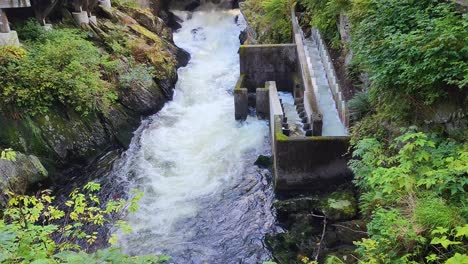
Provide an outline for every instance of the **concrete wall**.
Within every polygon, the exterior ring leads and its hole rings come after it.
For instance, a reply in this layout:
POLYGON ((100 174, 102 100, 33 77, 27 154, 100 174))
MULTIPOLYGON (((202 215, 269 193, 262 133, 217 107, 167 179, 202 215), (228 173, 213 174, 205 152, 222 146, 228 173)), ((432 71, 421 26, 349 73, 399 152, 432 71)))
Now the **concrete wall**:
POLYGON ((234 89, 234 97, 235 115, 235 119, 238 120, 244 120, 247 118, 248 112, 248 92, 244 85, 245 75, 241 74, 238 80, 234 89))
POLYGON ((348 137, 323 137, 319 136, 309 137, 289 137, 283 134, 282 127, 282 120, 284 115, 280 103, 275 82, 267 82, 265 86, 268 89, 270 102, 269 105, 271 144, 273 156, 273 166, 275 189, 278 192, 294 190, 293 191, 324 189, 329 186, 341 183, 351 178, 352 174, 347 167, 349 139, 348 137))
POLYGON ((272 125, 272 145, 274 156, 274 165, 275 189, 277 192, 292 191, 303 191, 324 190, 331 186, 342 183, 352 178, 352 172, 347 168, 349 140, 349 137, 295 137, 291 138, 283 135, 281 129, 281 117, 275 116, 272 125))
POLYGON ((271 45, 242 45, 239 50, 240 60, 240 73, 245 75, 245 87, 248 88, 249 92, 255 92, 256 88, 264 87, 266 81, 275 81, 279 91, 292 91, 293 83, 292 77, 296 70, 297 62, 296 48, 296 44, 273 44, 271 45))

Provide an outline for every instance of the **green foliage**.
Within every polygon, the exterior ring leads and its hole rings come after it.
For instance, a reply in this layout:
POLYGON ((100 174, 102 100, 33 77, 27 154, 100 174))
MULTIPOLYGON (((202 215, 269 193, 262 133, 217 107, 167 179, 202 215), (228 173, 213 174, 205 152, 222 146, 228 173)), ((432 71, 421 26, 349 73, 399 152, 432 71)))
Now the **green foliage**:
POLYGON ((103 36, 104 40, 104 42, 112 54, 116 54, 125 56, 129 56, 130 54, 129 42, 128 38, 128 34, 126 31, 126 26, 117 24, 112 28, 103 36))
POLYGON ((389 144, 380 142, 374 138, 367 138, 359 141, 353 154, 353 159, 349 164, 355 175, 355 184, 362 189, 363 193, 361 200, 362 207, 367 214, 372 214, 372 219, 367 227, 370 238, 357 243, 364 263, 408 263, 421 261, 426 256, 431 259, 444 260, 448 259, 456 253, 466 253, 467 249, 460 241, 464 239, 463 233, 465 229, 467 219, 466 210, 458 210, 466 207, 467 196, 466 191, 468 184, 468 145, 442 139, 435 135, 428 135, 421 132, 417 132, 412 128, 389 144), (443 234, 436 230, 446 230, 443 234))
POLYGON ((432 228, 441 227, 448 228, 452 228, 463 223, 462 219, 457 208, 447 204, 444 200, 440 198, 428 197, 419 200, 416 206, 414 214, 416 222, 426 227, 432 228))
POLYGON ((115 0, 111 3, 114 3, 112 4, 119 7, 130 8, 139 8, 139 5, 137 1, 135 0, 115 0))
POLYGON ((346 263, 339 258, 335 256, 331 255, 329 257, 328 255, 325 261, 325 264, 344 264, 346 263))
POLYGON ((56 29, 42 35, 37 41, 29 43, 27 51, 22 56, 12 55, 12 51, 18 52, 10 47, 0 47, 0 73, 3 77, 0 81, 0 101, 2 105, 0 111, 16 111, 20 110, 28 114, 33 115, 40 113, 47 113, 51 107, 58 104, 76 111, 85 115, 92 111, 99 110, 105 111, 116 98, 116 94, 110 88, 110 84, 102 80, 100 70, 105 57, 101 56, 97 48, 90 42, 84 39, 84 34, 77 30, 67 29, 56 29))
POLYGON ((339 38, 339 34, 337 24, 338 18, 340 14, 346 12, 351 6, 351 0, 299 0, 298 3, 302 6, 306 8, 308 16, 311 17, 310 25, 318 29, 324 34, 325 38, 332 40, 333 46, 338 48, 339 38))
MULTIPOLYGON (((53 204, 54 198, 48 189, 35 196, 19 195, 10 194, 11 198, 0 222, 0 262, 6 263, 117 263, 161 263, 167 260, 167 257, 150 256, 132 257, 120 253, 118 249, 110 248, 91 254, 86 254, 86 249, 97 240, 97 232, 86 231, 84 226, 91 224, 97 226, 102 226, 110 222, 128 207, 134 207, 141 195, 138 195, 128 203, 122 199, 110 201, 103 205, 96 195, 100 190, 100 185, 91 181, 81 189, 76 189, 70 194, 70 198, 65 204, 68 210, 62 210, 53 204), (82 248, 83 243, 88 246, 82 248)), ((119 225, 125 225, 121 221, 119 225)))
POLYGON ((371 104, 369 100, 369 95, 367 91, 362 91, 357 93, 356 93, 352 99, 348 101, 348 107, 350 114, 352 120, 355 121, 362 119, 365 115, 369 114, 372 110, 372 108, 371 104))
POLYGON ((364 139, 359 141, 353 154, 354 159, 350 162, 350 166, 356 175, 355 183, 363 189, 375 192, 376 197, 385 195, 388 199, 392 199, 392 195, 403 195, 423 190, 431 191, 455 201, 462 201, 466 196, 464 188, 468 184, 468 180, 465 176, 468 171, 468 144, 458 144, 449 140, 443 140, 434 135, 428 135, 421 132, 408 132, 397 138, 393 144, 385 146, 376 139, 364 139))
POLYGON ((429 105, 445 95, 446 87, 466 88, 468 81, 468 49, 466 43, 468 39, 468 17, 459 13, 454 7, 453 3, 429 0, 411 0, 407 1, 391 0, 356 0, 350 12, 352 26, 352 48, 355 55, 354 59, 364 70, 370 74, 371 82, 370 99, 387 115, 401 118, 406 117, 416 107, 423 104, 429 105))
POLYGON ((41 39, 46 33, 45 29, 38 23, 36 19, 30 18, 32 19, 27 20, 24 22, 20 22, 14 25, 15 29, 18 33, 18 37, 23 41, 35 41, 41 39))
POLYGON ((0 155, 0 159, 11 161, 15 161, 16 159, 16 152, 15 152, 10 148, 6 148, 8 149, 1 150, 0 155))
POLYGON ((257 34, 257 39, 258 43, 266 44, 279 43, 292 43, 292 24, 290 16, 291 8, 294 4, 294 2, 290 0, 246 0, 243 4, 244 13, 248 22, 253 28, 257 34))
POLYGON ((36 19, 32 18, 25 21, 15 24, 15 29, 18 33, 18 36, 20 40, 27 41, 35 41, 40 39, 46 34, 46 30, 38 23, 36 19))
POLYGON ((150 87, 153 83, 153 76, 155 71, 154 67, 148 66, 144 64, 135 64, 126 71, 125 71, 119 75, 120 87, 129 89, 137 85, 144 87, 150 87))
POLYGON ((413 227, 411 222, 398 210, 394 209, 379 209, 375 211, 372 221, 368 225, 368 232, 372 237, 368 239, 366 238, 359 242, 354 243, 359 246, 357 251, 362 257, 362 263, 404 263, 409 257, 417 255, 422 248, 424 243, 427 242, 425 238, 418 235, 413 227))

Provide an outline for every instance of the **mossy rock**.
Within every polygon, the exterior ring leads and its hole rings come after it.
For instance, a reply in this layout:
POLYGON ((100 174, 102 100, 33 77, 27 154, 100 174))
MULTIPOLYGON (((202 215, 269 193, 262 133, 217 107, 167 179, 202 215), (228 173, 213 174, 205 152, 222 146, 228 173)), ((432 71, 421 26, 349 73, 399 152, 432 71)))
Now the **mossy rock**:
POLYGON ((333 221, 340 221, 349 220, 355 217, 358 211, 356 199, 351 191, 337 191, 325 196, 321 200, 320 206, 319 210, 329 219, 333 221))
POLYGON ((274 206, 276 208, 278 215, 282 216, 286 216, 290 214, 297 213, 310 213, 314 211, 319 205, 320 201, 318 197, 299 197, 291 199, 283 200, 279 200, 275 201, 274 206))
POLYGON ((261 168, 268 168, 272 166, 272 158, 273 157, 269 156, 260 155, 257 159, 254 164, 255 165, 261 168))
POLYGON ((271 251, 274 258, 278 263, 283 263, 287 264, 294 263, 304 263, 300 260, 306 256, 311 256, 313 253, 317 242, 320 238, 321 231, 321 227, 314 223, 315 219, 311 218, 309 214, 295 214, 290 217, 290 222, 287 232, 277 234, 273 236, 267 236, 266 242, 271 251))
POLYGON ((27 155, 17 152, 15 160, 4 160, 0 159, 0 208, 6 204, 8 198, 2 195, 10 191, 20 194, 25 194, 30 186, 36 183, 44 180, 49 176, 47 171, 37 157, 32 155, 27 155))

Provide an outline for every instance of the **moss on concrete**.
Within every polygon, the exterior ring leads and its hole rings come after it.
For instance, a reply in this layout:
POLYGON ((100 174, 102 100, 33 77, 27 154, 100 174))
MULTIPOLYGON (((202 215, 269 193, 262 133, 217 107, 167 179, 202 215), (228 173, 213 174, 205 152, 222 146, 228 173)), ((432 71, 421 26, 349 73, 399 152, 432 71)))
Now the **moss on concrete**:
POLYGON ((279 131, 277 131, 275 134, 275 139, 278 141, 286 141, 290 139, 290 138, 282 133, 282 131, 277 132, 279 131))
POLYGON ((234 90, 240 90, 244 84, 245 76, 245 74, 241 74, 238 79, 236 84, 234 90))

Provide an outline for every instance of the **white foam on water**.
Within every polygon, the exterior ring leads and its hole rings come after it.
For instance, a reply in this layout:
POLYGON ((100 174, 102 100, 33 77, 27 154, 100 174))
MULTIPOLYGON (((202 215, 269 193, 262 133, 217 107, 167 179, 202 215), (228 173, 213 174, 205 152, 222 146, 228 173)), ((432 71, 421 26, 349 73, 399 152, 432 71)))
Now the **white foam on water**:
POLYGON ((174 98, 154 117, 150 125, 142 132, 138 148, 128 154, 128 179, 132 186, 146 193, 139 204, 140 208, 137 212, 128 216, 126 220, 133 229, 131 234, 119 234, 119 244, 127 253, 140 254, 171 252, 171 247, 185 243, 197 235, 197 228, 186 228, 183 233, 179 230, 180 223, 197 216, 203 206, 201 201, 222 199, 224 192, 236 184, 247 167, 245 155, 257 155, 264 149, 268 131, 267 123, 250 118, 242 124, 234 120, 234 108, 232 90, 239 76, 238 37, 243 26, 235 23, 235 16, 240 15, 238 10, 227 11, 208 9, 192 13, 190 20, 187 12, 176 12, 184 21, 180 30, 174 34, 174 40, 177 45, 191 53, 191 60, 186 67, 179 69, 179 79, 176 85, 174 98))

